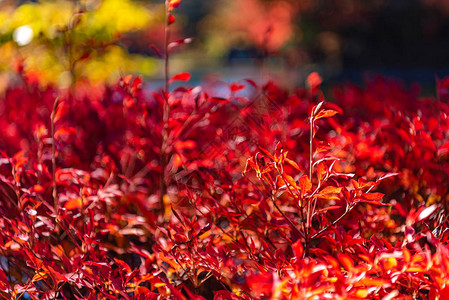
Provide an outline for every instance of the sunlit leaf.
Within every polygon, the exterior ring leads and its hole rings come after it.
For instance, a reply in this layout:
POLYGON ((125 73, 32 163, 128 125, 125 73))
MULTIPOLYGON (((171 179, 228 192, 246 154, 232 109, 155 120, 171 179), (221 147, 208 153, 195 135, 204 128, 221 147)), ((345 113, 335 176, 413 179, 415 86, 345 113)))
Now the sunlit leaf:
POLYGON ((311 190, 312 186, 312 184, 309 179, 307 175, 303 176, 299 179, 299 184, 301 191, 303 194, 311 190))
POLYGON ((78 197, 79 198, 74 198, 70 199, 65 203, 64 208, 68 210, 70 210, 79 209, 83 207, 83 202, 82 198, 78 197))
POLYGON ((421 211, 421 212, 418 216, 418 217, 417 221, 421 221, 426 219, 435 212, 436 208, 437 210, 437 205, 435 204, 428 207, 421 211))
POLYGON ((179 7, 179 6, 181 2, 181 0, 165 0, 168 1, 168 10, 170 11, 178 7, 179 7))
POLYGON ((318 112, 318 114, 313 118, 316 120, 320 119, 325 118, 331 117, 337 114, 338 114, 338 112, 334 110, 322 110, 318 112))

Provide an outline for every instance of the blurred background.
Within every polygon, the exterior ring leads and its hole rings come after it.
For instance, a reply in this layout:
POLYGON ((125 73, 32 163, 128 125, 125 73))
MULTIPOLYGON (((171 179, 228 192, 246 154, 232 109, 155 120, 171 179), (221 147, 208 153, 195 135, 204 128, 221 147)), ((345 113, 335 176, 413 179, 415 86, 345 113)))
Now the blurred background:
MULTIPOLYGON (((245 78, 262 79, 267 77, 277 80, 287 88, 303 83, 306 74, 316 70, 329 82, 351 81, 360 82, 367 73, 398 77, 407 82, 417 81, 425 85, 434 84, 436 76, 441 77, 449 74, 449 0, 193 0, 183 0, 174 13, 176 21, 171 27, 171 40, 193 37, 193 43, 176 48, 171 57, 171 73, 185 71, 193 73, 192 82, 211 79, 234 80, 245 78)), ((155 48, 163 49, 164 25, 164 1, 100 0, 69 1, 65 0, 29 1, 0 0, 0 75, 4 80, 12 69, 22 68, 32 74, 38 74, 42 81, 65 87, 76 81, 86 79, 94 82, 111 81, 129 73, 142 74, 155 87, 162 81, 162 63, 155 48)), ((6 81, 1 79, 0 88, 6 81)))

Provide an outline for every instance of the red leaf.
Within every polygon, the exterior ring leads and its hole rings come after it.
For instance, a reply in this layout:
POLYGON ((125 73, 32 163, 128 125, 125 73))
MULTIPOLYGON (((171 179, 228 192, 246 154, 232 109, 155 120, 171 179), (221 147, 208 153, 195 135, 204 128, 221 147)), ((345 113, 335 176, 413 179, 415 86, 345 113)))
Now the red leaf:
POLYGON ((137 286, 135 290, 135 296, 143 296, 138 298, 139 299, 154 300, 158 299, 159 295, 150 291, 149 289, 143 286, 137 286))
POLYGON ((449 299, 449 285, 446 285, 445 287, 440 290, 440 299, 449 299))
POLYGON ((6 275, 2 269, 0 267, 0 290, 4 292, 5 292, 11 288, 8 280, 6 275))
POLYGON ((294 161, 286 157, 285 158, 285 162, 286 162, 299 171, 303 173, 305 173, 303 169, 300 168, 298 164, 294 161))
POLYGON ((245 81, 246 81, 254 87, 256 87, 257 89, 258 86, 256 82, 254 80, 250 79, 245 79, 245 81))
POLYGON ((299 240, 292 244, 292 246, 293 252, 297 259, 302 258, 303 252, 303 246, 300 240, 299 240))
POLYGON ((235 93, 236 92, 241 90, 245 88, 245 85, 241 84, 237 82, 232 82, 229 87, 230 87, 231 92, 235 93))
POLYGON ((175 75, 169 80, 169 84, 170 83, 174 81, 186 81, 190 80, 191 76, 191 74, 187 72, 183 72, 175 75))
POLYGON ((248 276, 246 281, 251 291, 259 295, 263 294, 268 295, 271 293, 273 285, 273 274, 270 272, 262 272, 264 273, 255 274, 248 276))
POLYGON ((168 25, 170 25, 174 23, 175 22, 175 18, 171 13, 168 18, 168 25))
POLYGON ((226 98, 216 97, 210 97, 209 99, 215 102, 220 103, 228 103, 230 100, 226 98))
POLYGON ((443 144, 438 150, 438 156, 440 156, 448 153, 449 151, 449 142, 447 142, 443 144))
POLYGON ((272 160, 275 161, 275 159, 271 153, 267 150, 264 148, 260 146, 258 146, 259 150, 260 150, 272 160))
POLYGON ((132 84, 132 86, 135 90, 139 89, 143 81, 142 78, 143 77, 137 76, 134 80, 132 84))
POLYGON ((179 300, 183 300, 187 299, 180 291, 171 284, 169 283, 166 284, 170 290, 173 296, 173 299, 179 300))
POLYGON ((389 206, 391 205, 387 203, 377 202, 379 201, 374 201, 362 199, 357 202, 369 203, 368 204, 383 206, 389 206))
POLYGON ((217 290, 219 291, 214 291, 214 300, 236 300, 240 299, 239 297, 226 290, 217 290))
POLYGON ((427 132, 421 131, 419 133, 419 137, 420 143, 421 141, 423 145, 426 146, 433 151, 435 151, 437 150, 435 145, 431 137, 427 132))
POLYGON ((339 209, 342 207, 340 206, 331 206, 318 210, 318 213, 321 213, 326 211, 339 209))

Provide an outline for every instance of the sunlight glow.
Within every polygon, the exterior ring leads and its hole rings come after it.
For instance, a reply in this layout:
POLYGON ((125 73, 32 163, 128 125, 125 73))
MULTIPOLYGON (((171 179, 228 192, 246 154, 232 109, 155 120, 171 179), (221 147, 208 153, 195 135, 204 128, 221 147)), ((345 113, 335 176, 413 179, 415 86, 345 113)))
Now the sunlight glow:
POLYGON ((28 44, 32 41, 33 37, 33 31, 30 26, 26 25, 18 27, 14 30, 13 34, 13 38, 16 43, 20 46, 24 46, 28 44))

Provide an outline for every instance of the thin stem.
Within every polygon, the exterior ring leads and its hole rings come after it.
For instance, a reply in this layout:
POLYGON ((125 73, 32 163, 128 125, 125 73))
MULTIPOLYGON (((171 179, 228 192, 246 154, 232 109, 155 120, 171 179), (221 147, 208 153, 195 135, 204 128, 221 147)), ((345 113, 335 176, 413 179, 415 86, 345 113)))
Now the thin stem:
POLYGON ((313 122, 314 124, 313 116, 311 116, 310 119, 310 127, 309 146, 309 165, 310 163, 309 172, 309 178, 312 183, 313 164, 313 122))
POLYGON ((291 220, 287 218, 287 216, 283 214, 278 207, 275 202, 275 200, 273 197, 273 201, 274 205, 277 209, 287 220, 293 226, 297 232, 299 232, 301 236, 307 240, 307 237, 308 233, 305 226, 303 209, 302 204, 302 200, 297 197, 293 192, 288 182, 285 178, 285 176, 281 173, 279 169, 277 169, 279 174, 283 180, 286 184, 287 188, 289 192, 297 201, 301 201, 300 211, 302 222, 304 234, 301 233, 296 227, 291 220))
MULTIPOLYGON (((305 251, 305 255, 308 256, 308 254, 310 246, 310 235, 312 210, 311 203, 313 199, 312 197, 309 197, 307 204, 306 219, 307 217, 306 224, 306 234, 305 251)), ((310 117, 310 125, 309 146, 309 179, 312 185, 313 185, 312 181, 313 167, 313 137, 314 113, 313 111, 310 117)))
POLYGON ((164 48, 164 66, 165 86, 165 92, 168 93, 169 89, 169 58, 168 43, 170 34, 169 27, 169 16, 170 14, 168 8, 168 1, 165 1, 165 27, 164 48))
POLYGON ((169 18, 168 1, 165 1, 165 23, 164 56, 164 67, 165 85, 164 92, 163 115, 163 128, 162 132, 161 155, 161 162, 162 172, 160 180, 160 209, 164 214, 165 212, 164 197, 166 193, 167 189, 165 178, 167 159, 167 146, 169 123, 170 108, 168 100, 169 86, 169 53, 168 44, 170 32, 169 29, 169 18))
MULTIPOLYGON (((296 226, 280 208, 276 203, 276 200, 273 194, 268 197, 271 198, 272 201, 274 206, 285 220, 286 220, 294 231, 298 233, 301 237, 306 238, 296 226)), ((247 177, 248 181, 250 181, 262 195, 264 194, 257 186, 257 185, 252 182, 249 177, 247 177)), ((269 190, 269 188, 263 180, 261 180, 262 184, 264 185, 267 190, 269 190)), ((287 183, 287 182, 285 179, 284 181, 287 183)), ((307 232, 303 233, 306 234, 307 234, 307 232)), ((288 185, 287 186, 289 189, 288 185)))
POLYGON ((353 208, 353 206, 350 206, 344 213, 330 224, 325 227, 318 232, 313 235, 312 235, 311 239, 313 239, 317 238, 331 227, 335 226, 335 225, 343 219, 353 208))
POLYGON ((51 124, 52 146, 52 168, 53 188, 52 195, 53 193, 54 206, 55 214, 57 217, 59 205, 59 201, 57 192, 56 171, 56 151, 55 130, 55 118, 56 112, 59 102, 59 98, 56 98, 53 108, 51 116, 51 124))
POLYGON ((299 229, 297 229, 296 225, 291 221, 279 207, 276 203, 274 197, 272 197, 272 199, 274 206, 287 222, 290 224, 291 228, 301 236, 304 237, 304 236, 299 229))

